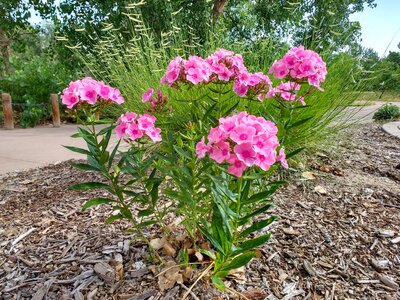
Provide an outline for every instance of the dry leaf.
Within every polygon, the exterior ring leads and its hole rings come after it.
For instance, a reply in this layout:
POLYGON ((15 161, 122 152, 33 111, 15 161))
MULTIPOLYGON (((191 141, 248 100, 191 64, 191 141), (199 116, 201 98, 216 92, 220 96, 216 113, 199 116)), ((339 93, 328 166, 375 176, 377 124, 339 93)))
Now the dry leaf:
POLYGON ((163 247, 166 242, 164 238, 158 238, 150 240, 150 244, 151 248, 153 248, 155 250, 159 250, 159 249, 163 248, 163 247))
POLYGON ((163 246, 163 251, 166 256, 169 256, 174 257, 176 253, 176 251, 173 247, 169 242, 165 242, 165 244, 163 246))
POLYGON ((161 274, 158 278, 158 284, 161 291, 167 290, 171 288, 177 283, 183 284, 183 277, 181 273, 180 267, 173 262, 174 261, 169 261, 165 264, 165 268, 159 273, 161 274))
POLYGON ((326 195, 327 193, 326 189, 324 187, 320 186, 316 186, 314 189, 314 191, 315 191, 321 194, 322 195, 326 195))
POLYGON ((196 250, 195 255, 199 262, 202 262, 204 259, 203 255, 199 252, 197 251, 196 250))
POLYGON ((234 281, 238 283, 243 284, 246 282, 245 272, 245 268, 243 265, 242 267, 235 269, 229 271, 229 273, 228 277, 232 279, 234 281))
POLYGON ((302 173, 302 177, 308 180, 313 180, 317 178, 315 177, 313 172, 307 171, 302 173))
POLYGON ((282 230, 285 234, 290 235, 299 235, 300 233, 300 231, 287 228, 283 228, 282 230))

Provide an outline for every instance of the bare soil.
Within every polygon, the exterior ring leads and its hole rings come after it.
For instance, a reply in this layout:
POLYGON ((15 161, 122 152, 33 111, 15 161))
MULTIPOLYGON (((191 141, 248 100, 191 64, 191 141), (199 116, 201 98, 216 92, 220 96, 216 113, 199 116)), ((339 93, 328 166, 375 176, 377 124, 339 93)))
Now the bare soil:
MULTIPOLYGON (((281 218, 267 229, 273 233, 273 238, 259 251, 258 256, 245 269, 232 275, 227 281, 227 285, 250 299, 400 299, 400 141, 384 133, 377 124, 364 124, 342 132, 327 150, 315 152, 307 164, 311 168, 306 171, 293 171, 293 181, 276 193, 274 213, 281 218)), ((106 208, 97 208, 82 212, 80 208, 85 201, 101 194, 93 192, 79 192, 67 190, 70 185, 79 182, 96 180, 95 174, 74 169, 66 162, 25 172, 11 173, 0 177, 0 299, 132 299, 181 299, 186 291, 207 266, 207 262, 184 276, 183 283, 175 283, 174 275, 185 273, 185 268, 174 267, 174 259, 178 262, 177 253, 168 264, 173 267, 157 277, 162 267, 152 265, 146 245, 135 241, 134 236, 125 234, 128 224, 121 222, 105 226, 106 208), (172 288, 165 288, 167 282, 172 288)), ((212 287, 208 280, 199 280, 187 299, 239 299, 238 294, 230 293, 224 296, 212 287)), ((157 229, 147 232, 149 238, 157 237, 157 229)))

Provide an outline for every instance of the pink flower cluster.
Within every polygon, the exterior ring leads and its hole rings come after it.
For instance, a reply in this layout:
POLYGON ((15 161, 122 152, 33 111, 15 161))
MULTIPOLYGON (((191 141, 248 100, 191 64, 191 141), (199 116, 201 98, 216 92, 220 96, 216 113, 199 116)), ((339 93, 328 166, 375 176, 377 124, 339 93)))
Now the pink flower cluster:
POLYGON ((99 100, 112 101, 118 104, 121 104, 125 101, 118 89, 111 87, 107 85, 101 81, 99 82, 89 77, 82 78, 84 79, 71 82, 67 88, 63 90, 63 94, 61 96, 62 102, 70 109, 74 106, 83 103, 87 103, 93 105, 99 100))
POLYGON ((245 66, 241 55, 224 49, 220 49, 206 59, 196 56, 191 56, 185 61, 181 57, 177 57, 170 62, 164 75, 161 80, 160 84, 167 84, 172 87, 178 87, 178 83, 191 83, 196 85, 202 83, 209 83, 219 81, 227 82, 234 81, 234 91, 238 96, 243 97, 249 94, 258 95, 260 102, 263 98, 261 92, 266 90, 272 84, 268 76, 260 72, 254 74, 249 72, 245 66))
POLYGON ((161 129, 159 128, 155 128, 154 124, 156 120, 156 116, 151 116, 147 114, 139 115, 132 112, 128 112, 122 115, 121 115, 117 122, 118 125, 116 126, 115 131, 118 137, 122 137, 126 136, 133 141, 142 138, 145 133, 153 142, 157 142, 162 140, 161 133, 160 135, 161 129))
POLYGON ((235 175, 237 177, 241 177, 244 171, 248 167, 257 166, 266 171, 276 162, 279 160, 284 168, 288 168, 285 155, 283 148, 281 148, 277 156, 277 149, 279 142, 277 135, 278 130, 275 124, 262 118, 247 114, 245 111, 239 114, 219 119, 219 126, 211 129, 207 137, 208 141, 206 145, 204 137, 196 146, 196 152, 199 158, 203 158, 208 152, 211 159, 215 160, 218 164, 225 162, 229 164, 228 173, 235 175))
POLYGON ((322 59, 319 54, 311 50, 307 50, 302 46, 294 47, 285 54, 282 59, 274 62, 269 71, 269 73, 273 73, 275 78, 282 79, 288 76, 296 81, 302 82, 306 81, 310 84, 320 89, 319 84, 325 81, 327 70, 325 62, 322 59))
MULTIPOLYGON (((163 96, 161 90, 158 90, 156 96, 152 96, 154 95, 154 89, 150 87, 142 96, 142 102, 144 103, 148 102, 150 105, 150 107, 145 107, 145 111, 146 110, 150 112, 162 111, 168 101, 168 96, 163 96)), ((172 109, 172 106, 167 109, 172 109)))
POLYGON ((282 82, 277 86, 274 88, 271 87, 269 91, 266 94, 266 98, 277 97, 287 101, 294 101, 297 99, 297 101, 301 102, 303 106, 306 105, 305 100, 304 102, 304 97, 300 96, 301 97, 295 98, 297 97, 296 92, 300 90, 301 87, 299 83, 289 81, 287 82, 282 82))

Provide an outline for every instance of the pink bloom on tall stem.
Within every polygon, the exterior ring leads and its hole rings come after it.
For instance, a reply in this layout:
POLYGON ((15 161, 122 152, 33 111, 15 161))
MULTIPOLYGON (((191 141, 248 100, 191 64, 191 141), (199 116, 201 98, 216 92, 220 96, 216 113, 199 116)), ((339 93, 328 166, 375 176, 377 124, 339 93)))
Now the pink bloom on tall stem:
POLYGON ((240 144, 248 142, 252 142, 256 130, 255 128, 244 125, 238 125, 230 134, 230 138, 235 142, 238 144, 240 144))
POLYGON ((248 166, 252 166, 254 163, 256 159, 256 153, 253 148, 252 143, 248 142, 246 143, 239 144, 235 146, 234 147, 234 153, 238 156, 236 157, 248 166))
POLYGON ((204 139, 204 137, 202 137, 201 141, 196 144, 196 153, 199 158, 201 158, 205 157, 206 153, 208 153, 211 149, 211 147, 205 144, 204 139))
POLYGON ((279 150, 279 154, 276 159, 278 160, 276 161, 280 161, 283 168, 288 169, 288 164, 286 158, 285 151, 284 153, 284 148, 282 148, 279 150))
POLYGON ((142 96, 142 101, 143 103, 148 102, 151 98, 154 92, 154 89, 152 88, 148 89, 142 96))
POLYGON ((228 163, 232 164, 228 167, 227 172, 237 177, 241 177, 244 171, 247 167, 246 164, 245 164, 240 160, 238 158, 235 154, 232 154, 228 160, 228 163))

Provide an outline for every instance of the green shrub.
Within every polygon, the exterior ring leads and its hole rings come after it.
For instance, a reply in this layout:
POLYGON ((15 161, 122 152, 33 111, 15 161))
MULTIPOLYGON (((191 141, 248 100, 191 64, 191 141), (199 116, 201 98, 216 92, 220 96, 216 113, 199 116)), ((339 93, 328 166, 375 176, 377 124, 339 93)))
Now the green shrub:
POLYGON ((375 120, 390 120, 395 119, 400 117, 400 107, 396 105, 389 103, 381 107, 374 113, 373 118, 375 120))
POLYGON ((29 127, 33 127, 49 117, 50 115, 49 109, 45 106, 44 107, 38 106, 27 106, 23 111, 19 113, 18 117, 18 121, 20 125, 24 128, 29 127))

